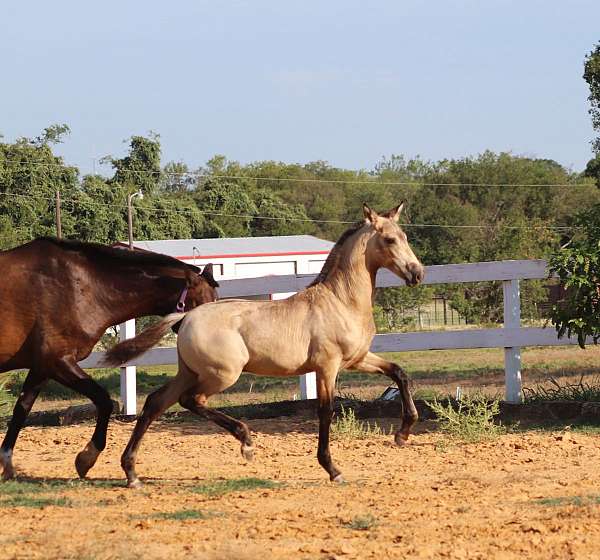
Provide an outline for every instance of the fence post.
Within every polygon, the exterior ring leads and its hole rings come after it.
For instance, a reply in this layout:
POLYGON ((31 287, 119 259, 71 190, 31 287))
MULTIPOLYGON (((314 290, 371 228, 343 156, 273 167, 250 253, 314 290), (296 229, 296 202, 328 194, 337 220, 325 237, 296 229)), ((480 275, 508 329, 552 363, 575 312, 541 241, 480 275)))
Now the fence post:
MULTIPOLYGON (((120 368, 120 386, 121 400, 123 404, 123 415, 132 416, 136 415, 136 366, 125 366, 120 368)), ((135 337, 135 332, 136 328, 135 319, 131 319, 120 325, 119 334, 119 340, 121 341, 135 337)))
MULTIPOLYGON (((504 347, 505 365, 505 400, 510 403, 518 403, 522 402, 522 391, 520 347, 504 347)), ((520 328, 520 294, 519 281, 515 279, 503 281, 504 309, 504 328, 520 328)))

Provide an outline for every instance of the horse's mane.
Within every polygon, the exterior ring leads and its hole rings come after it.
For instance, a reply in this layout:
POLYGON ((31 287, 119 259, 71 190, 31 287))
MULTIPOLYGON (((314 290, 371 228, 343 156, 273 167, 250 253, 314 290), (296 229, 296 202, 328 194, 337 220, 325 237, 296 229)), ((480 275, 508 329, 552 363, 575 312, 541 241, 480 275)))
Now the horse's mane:
POLYGON ((359 221, 353 225, 343 233, 334 245, 329 254, 320 272, 315 279, 310 283, 308 287, 322 283, 327 278, 331 271, 335 269, 338 263, 340 254, 341 248, 348 238, 360 229, 365 225, 365 221, 359 221))
POLYGON ((196 272, 200 272, 198 268, 170 256, 139 249, 130 250, 124 247, 113 247, 96 243, 73 240, 62 240, 52 237, 43 237, 36 240, 54 244, 66 251, 73 251, 83 253, 91 259, 96 261, 101 260, 120 260, 126 265, 153 266, 175 268, 181 270, 191 269, 196 272))

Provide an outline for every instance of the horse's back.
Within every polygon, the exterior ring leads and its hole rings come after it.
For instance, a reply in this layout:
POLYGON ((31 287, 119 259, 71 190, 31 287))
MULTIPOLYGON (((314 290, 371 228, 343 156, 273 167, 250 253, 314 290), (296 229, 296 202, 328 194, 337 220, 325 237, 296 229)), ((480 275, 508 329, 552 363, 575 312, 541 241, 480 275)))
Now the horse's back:
POLYGON ((308 359, 311 335, 306 327, 306 305, 300 301, 284 300, 272 301, 222 300, 196 308, 188 314, 178 334, 178 350, 184 361, 193 369, 212 368, 216 370, 240 370, 266 375, 292 375, 305 368, 308 359))

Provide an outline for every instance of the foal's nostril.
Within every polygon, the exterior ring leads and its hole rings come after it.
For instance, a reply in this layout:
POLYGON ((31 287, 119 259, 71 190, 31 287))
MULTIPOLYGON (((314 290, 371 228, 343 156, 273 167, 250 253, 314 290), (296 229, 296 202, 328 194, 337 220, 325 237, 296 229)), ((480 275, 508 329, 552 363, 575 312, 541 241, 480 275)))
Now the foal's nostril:
POLYGON ((413 263, 409 266, 409 270, 412 276, 412 284, 415 285, 421 283, 424 277, 424 269, 419 263, 413 263))

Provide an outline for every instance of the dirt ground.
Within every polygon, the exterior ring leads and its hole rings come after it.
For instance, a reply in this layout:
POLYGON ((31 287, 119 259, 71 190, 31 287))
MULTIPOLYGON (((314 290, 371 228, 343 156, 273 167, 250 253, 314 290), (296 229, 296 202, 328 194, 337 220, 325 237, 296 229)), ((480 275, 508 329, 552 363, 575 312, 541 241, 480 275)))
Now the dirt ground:
POLYGON ((147 436, 139 456, 138 474, 147 482, 142 491, 125 489, 118 459, 133 425, 113 422, 108 447, 91 473, 89 482, 72 481, 75 455, 91 435, 92 425, 25 429, 17 445, 14 462, 23 479, 21 493, 15 483, 0 483, 0 558, 39 559, 67 558, 88 559, 219 559, 506 558, 597 558, 600 545, 600 448, 597 436, 576 432, 531 432, 507 434, 480 444, 457 444, 423 422, 410 444, 401 449, 392 445, 390 436, 374 436, 367 439, 332 442, 332 454, 348 481, 344 485, 331 484, 315 459, 317 424, 313 419, 297 419, 249 421, 255 435, 256 453, 254 463, 243 462, 236 440, 207 423, 156 423, 147 436), (206 494, 203 484, 228 484, 251 476, 275 485, 270 488, 248 488, 221 494, 206 494), (56 505, 42 505, 49 497, 56 505))

